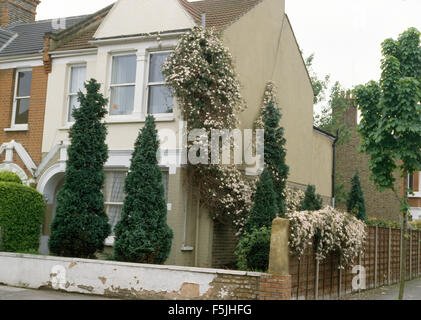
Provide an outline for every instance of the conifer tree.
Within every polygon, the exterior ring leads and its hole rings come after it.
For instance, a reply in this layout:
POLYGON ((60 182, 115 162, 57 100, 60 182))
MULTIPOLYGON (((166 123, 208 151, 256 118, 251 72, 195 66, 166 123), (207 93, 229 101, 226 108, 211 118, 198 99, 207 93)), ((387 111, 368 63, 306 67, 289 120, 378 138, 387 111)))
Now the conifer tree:
POLYGON ((301 203, 301 211, 316 211, 321 209, 323 205, 323 201, 322 197, 318 194, 316 194, 316 187, 313 185, 308 185, 305 194, 305 196, 301 203))
POLYGON ((284 137, 284 131, 283 127, 280 127, 280 121, 282 117, 280 110, 275 105, 274 101, 269 101, 263 110, 262 117, 265 132, 264 135, 264 144, 265 152, 264 150, 265 164, 272 177, 278 210, 277 215, 284 217, 287 210, 285 199, 286 195, 286 185, 289 172, 289 168, 286 162, 286 151, 285 147, 286 141, 284 137))
POLYGON ((347 211, 353 214, 360 220, 365 222, 367 220, 365 202, 363 192, 361 186, 360 179, 358 171, 357 171, 351 180, 351 188, 347 202, 347 211))
POLYGON ((250 233, 253 229, 259 229, 263 227, 271 228, 272 222, 276 217, 278 213, 277 200, 276 194, 274 190, 272 178, 267 168, 265 168, 258 181, 256 185, 256 192, 254 196, 254 204, 249 217, 246 222, 245 227, 245 231, 250 233))
POLYGON ((75 122, 69 133, 71 144, 68 150, 68 158, 64 184, 58 195, 56 215, 51 226, 51 235, 49 241, 49 247, 52 254, 62 256, 71 257, 92 258, 97 251, 103 250, 105 240, 110 233, 110 227, 104 207, 104 198, 102 192, 104 177, 103 167, 108 157, 108 151, 105 142, 107 131, 105 124, 100 122, 107 113, 105 107, 107 100, 99 93, 100 85, 96 80, 92 79, 85 85, 86 94, 79 92, 78 97, 80 104, 80 108, 74 110, 73 115, 75 122))
POLYGON ((170 252, 173 234, 166 222, 167 208, 161 170, 158 165, 157 154, 159 146, 158 134, 155 125, 154 116, 148 116, 145 123, 145 127, 141 130, 135 144, 135 149, 132 157, 130 169, 125 181, 125 192, 126 196, 123 207, 121 219, 115 227, 116 240, 114 253, 117 260, 130 262, 160 264, 164 263, 170 252))

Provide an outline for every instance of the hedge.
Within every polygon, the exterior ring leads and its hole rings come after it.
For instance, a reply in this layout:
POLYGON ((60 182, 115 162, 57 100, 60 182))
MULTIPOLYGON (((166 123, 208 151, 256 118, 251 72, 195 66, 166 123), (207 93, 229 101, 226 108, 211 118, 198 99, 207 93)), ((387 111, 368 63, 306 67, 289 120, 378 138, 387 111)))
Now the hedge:
POLYGON ((0 247, 0 251, 13 252, 27 252, 38 250, 40 237, 41 227, 44 218, 45 210, 45 203, 42 195, 34 189, 17 183, 0 182, 0 226, 1 230, 0 247))
POLYGON ((0 174, 0 182, 13 182, 15 183, 22 184, 22 182, 19 176, 16 174, 12 172, 6 171, 1 171, 0 174))

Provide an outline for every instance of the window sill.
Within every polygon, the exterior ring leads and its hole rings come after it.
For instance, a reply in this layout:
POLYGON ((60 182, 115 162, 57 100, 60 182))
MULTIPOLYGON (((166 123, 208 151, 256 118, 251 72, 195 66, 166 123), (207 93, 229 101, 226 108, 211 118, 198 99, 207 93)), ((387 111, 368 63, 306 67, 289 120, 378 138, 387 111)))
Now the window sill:
MULTIPOLYGON (((123 117, 125 116, 112 116, 105 119, 104 122, 108 124, 114 124, 135 123, 144 123, 146 119, 145 116, 140 116, 135 117, 131 116, 123 117)), ((155 119, 156 122, 167 122, 174 121, 175 117, 173 113, 169 114, 157 114, 153 115, 155 119)))
POLYGON ((409 194, 408 197, 409 198, 421 198, 421 192, 414 192, 414 195, 409 194))
POLYGON ((24 125, 20 126, 17 126, 9 128, 5 128, 4 131, 7 132, 18 132, 29 131, 29 129, 28 125, 24 125))

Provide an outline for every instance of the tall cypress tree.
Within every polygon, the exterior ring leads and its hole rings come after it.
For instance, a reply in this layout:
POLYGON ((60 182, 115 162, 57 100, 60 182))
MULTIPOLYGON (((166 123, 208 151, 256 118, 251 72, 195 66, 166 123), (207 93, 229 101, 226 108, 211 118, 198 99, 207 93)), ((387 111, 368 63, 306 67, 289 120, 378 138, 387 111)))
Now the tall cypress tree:
POLYGON ((269 172, 267 168, 265 168, 258 181, 256 185, 256 192, 254 196, 254 204, 251 212, 249 217, 246 222, 244 230, 249 233, 255 229, 259 229, 263 227, 271 228, 272 222, 276 217, 279 211, 277 204, 277 200, 276 193, 274 190, 272 177, 269 172))
POLYGON ((80 108, 74 110, 73 115, 75 122, 69 133, 71 144, 68 150, 68 158, 64 184, 58 195, 56 215, 51 226, 51 235, 49 241, 49 246, 51 253, 60 256, 90 258, 94 256, 95 252, 103 250, 104 241, 111 231, 105 211, 102 190, 104 179, 103 167, 108 157, 108 151, 105 142, 107 131, 105 124, 100 122, 107 112, 105 106, 108 102, 99 92, 100 84, 92 78, 85 86, 87 94, 79 93, 80 108))
POLYGON ((350 213, 355 215, 359 220, 363 221, 367 221, 365 202, 362 188, 358 171, 356 172, 351 180, 351 188, 347 202, 347 211, 350 213))
POLYGON ((163 264, 167 258, 170 252, 173 234, 166 221, 167 209, 161 170, 158 165, 157 154, 159 146, 158 134, 155 125, 154 116, 148 116, 144 127, 141 131, 135 143, 135 149, 132 157, 130 170, 126 178, 125 189, 126 196, 122 211, 122 216, 115 228, 116 238, 114 252, 116 260, 131 262, 163 264))
POLYGON ((316 194, 316 187, 313 185, 308 185, 305 194, 305 196, 301 203, 301 211, 316 211, 321 209, 323 205, 323 201, 322 197, 318 194, 316 194))
POLYGON ((275 105, 274 101, 269 101, 263 110, 262 114, 262 118, 264 125, 264 145, 265 149, 264 154, 266 167, 271 175, 273 182, 273 186, 275 193, 279 217, 284 217, 287 210, 285 200, 285 195, 287 180, 289 172, 289 168, 286 162, 286 151, 285 147, 286 141, 284 137, 284 131, 283 127, 280 127, 280 121, 282 117, 280 110, 275 105))

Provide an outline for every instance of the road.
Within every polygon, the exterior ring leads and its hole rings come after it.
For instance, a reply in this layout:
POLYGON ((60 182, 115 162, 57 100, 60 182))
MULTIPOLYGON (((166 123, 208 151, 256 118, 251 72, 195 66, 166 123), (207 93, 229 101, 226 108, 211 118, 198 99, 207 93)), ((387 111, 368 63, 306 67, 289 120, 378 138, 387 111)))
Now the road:
POLYGON ((113 299, 109 299, 98 296, 79 294, 67 293, 50 290, 36 290, 20 288, 10 287, 4 286, 0 286, 0 300, 115 300, 113 299))

